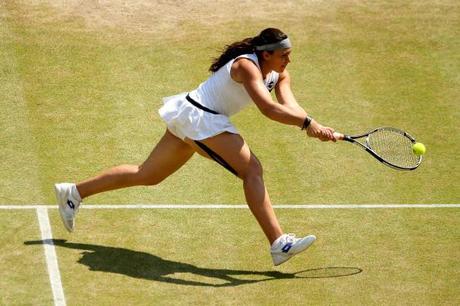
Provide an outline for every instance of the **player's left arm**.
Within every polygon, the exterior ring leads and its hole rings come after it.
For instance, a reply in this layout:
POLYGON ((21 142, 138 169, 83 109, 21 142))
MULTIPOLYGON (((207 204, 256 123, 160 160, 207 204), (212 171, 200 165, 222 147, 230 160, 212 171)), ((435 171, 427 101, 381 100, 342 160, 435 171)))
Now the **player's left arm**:
POLYGON ((287 107, 297 111, 303 112, 306 116, 307 114, 303 108, 298 104, 291 89, 291 79, 288 71, 284 70, 283 72, 279 74, 279 78, 277 83, 275 87, 275 91, 276 97, 279 103, 287 107))

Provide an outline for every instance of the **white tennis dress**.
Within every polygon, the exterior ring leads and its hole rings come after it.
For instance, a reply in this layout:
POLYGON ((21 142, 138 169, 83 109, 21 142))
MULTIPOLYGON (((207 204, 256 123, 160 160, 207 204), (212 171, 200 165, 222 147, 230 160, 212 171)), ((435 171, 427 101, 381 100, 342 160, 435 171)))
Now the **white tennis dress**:
MULTIPOLYGON (((173 96, 163 98, 164 105, 160 108, 159 113, 173 134, 182 139, 188 138, 194 140, 202 140, 219 134, 226 131, 231 133, 238 134, 238 132, 234 125, 230 122, 229 118, 253 102, 243 85, 236 82, 232 79, 230 73, 233 62, 239 58, 246 58, 252 61, 260 68, 257 56, 254 53, 242 55, 230 61, 213 74, 204 82, 199 85, 198 88, 188 93, 183 93, 173 96), (187 99, 187 95, 198 104, 219 114, 217 114, 204 110, 194 105, 187 99)), ((274 88, 279 78, 279 74, 274 71, 270 72, 264 81, 266 88, 270 91, 274 88)))

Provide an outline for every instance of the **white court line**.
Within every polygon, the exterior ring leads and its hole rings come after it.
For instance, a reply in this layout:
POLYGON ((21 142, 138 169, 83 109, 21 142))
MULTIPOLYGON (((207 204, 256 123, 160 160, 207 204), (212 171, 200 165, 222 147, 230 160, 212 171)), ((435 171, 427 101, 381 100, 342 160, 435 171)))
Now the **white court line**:
MULTIPOLYGON (((42 238, 49 276, 55 305, 62 306, 66 305, 63 288, 54 245, 52 239, 52 234, 48 214, 48 209, 57 209, 58 205, 0 205, 0 210, 17 210, 36 209, 42 238)), ((274 205, 274 209, 372 209, 377 208, 381 209, 402 208, 460 208, 460 204, 330 204, 332 205, 323 204, 299 205, 274 205)), ((202 204, 198 205, 194 204, 183 205, 165 204, 144 204, 122 205, 94 205, 88 204, 80 207, 86 209, 248 209, 248 205, 208 204, 202 204)))
MULTIPOLYGON (((300 205, 302 204, 294 205, 285 204, 287 205, 272 205, 276 209, 340 209, 385 208, 450 208, 455 207, 460 208, 460 204, 341 204, 334 204, 326 205, 320 204, 300 205)), ((162 204, 135 204, 133 205, 91 205, 83 206, 80 208, 93 209, 248 209, 248 205, 244 204, 243 205, 217 204, 162 204)))
POLYGON ((45 208, 50 209, 57 208, 57 205, 42 205, 36 204, 38 205, 0 205, 0 210, 4 209, 5 210, 21 210, 34 209, 45 208))
POLYGON ((55 250, 54 244, 52 238, 52 233, 49 220, 47 208, 45 207, 37 207, 36 210, 43 242, 44 249, 48 271, 50 281, 54 300, 54 305, 59 306, 65 306, 66 304, 57 260, 57 256, 55 250))
MULTIPOLYGON (((296 205, 286 204, 284 205, 272 205, 276 209, 384 209, 407 208, 460 208, 460 204, 298 204, 296 205)), ((86 204, 81 206, 81 209, 248 209, 247 204, 236 204, 232 205, 228 204, 154 204, 106 205, 86 204)), ((57 209, 58 205, 0 205, 0 210, 11 210, 42 209, 57 209)))

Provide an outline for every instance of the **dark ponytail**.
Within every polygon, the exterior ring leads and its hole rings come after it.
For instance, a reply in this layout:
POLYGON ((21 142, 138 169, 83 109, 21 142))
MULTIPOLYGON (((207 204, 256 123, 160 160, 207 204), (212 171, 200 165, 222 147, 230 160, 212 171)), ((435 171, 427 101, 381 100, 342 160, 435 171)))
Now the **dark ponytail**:
MULTIPOLYGON (((235 42, 231 44, 224 47, 222 53, 219 57, 214 59, 212 64, 209 69, 210 72, 215 72, 231 60, 241 55, 246 54, 256 53, 260 53, 263 51, 256 51, 256 46, 274 43, 281 41, 287 38, 287 35, 280 30, 275 28, 267 28, 262 31, 258 36, 253 37, 244 39, 241 41, 235 42)), ((273 52, 271 51, 265 51, 268 52, 273 52)))

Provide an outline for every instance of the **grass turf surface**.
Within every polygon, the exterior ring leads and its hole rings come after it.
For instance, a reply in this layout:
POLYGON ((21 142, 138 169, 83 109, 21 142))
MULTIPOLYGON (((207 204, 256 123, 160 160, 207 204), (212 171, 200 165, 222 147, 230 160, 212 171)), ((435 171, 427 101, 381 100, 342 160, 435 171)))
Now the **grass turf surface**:
MULTIPOLYGON (((249 211, 240 209, 210 210, 81 210, 78 221, 78 230, 70 237, 59 222, 57 210, 50 210, 55 242, 66 298, 69 305, 80 305, 90 301, 98 305, 121 304, 146 305, 154 303, 165 304, 277 304, 280 295, 289 296, 289 304, 358 304, 362 305, 401 304, 448 305, 457 303, 458 257, 453 256, 460 246, 456 231, 459 212, 455 209, 419 209, 279 210, 278 214, 287 231, 303 229, 316 233, 319 239, 309 251, 294 258, 284 265, 273 270, 267 246, 249 211)), ((12 243, 16 256, 23 259, 25 254, 33 254, 31 258, 40 258, 43 251, 42 242, 29 233, 21 235, 25 240, 12 243)), ((19 301, 28 303, 28 296, 19 294, 13 289, 22 286, 16 281, 10 281, 4 292, 13 292, 9 299, 4 300, 7 305, 19 301)), ((23 276, 32 267, 22 264, 13 269, 14 265, 4 265, 7 275, 23 276)), ((44 270, 44 263, 34 265, 34 269, 44 270)), ((9 215, 2 213, 2 225, 9 215)), ((20 211, 27 216, 31 212, 20 211)), ((33 227, 26 230, 33 233, 33 227)))
MULTIPOLYGON (((260 1, 255 4, 235 1, 164 3, 132 1, 129 6, 119 1, 81 4, 77 1, 2 1, 0 5, 0 114, 2 175, 0 179, 0 204, 54 203, 53 182, 83 179, 115 164, 142 162, 165 129, 157 113, 162 97, 194 88, 208 76, 206 69, 222 45, 254 34, 268 26, 276 26, 288 33, 294 44, 290 71, 297 100, 321 122, 347 133, 358 133, 375 126, 390 125, 408 130, 429 149, 423 165, 415 172, 396 172, 375 162, 364 153, 346 144, 323 144, 307 138, 294 128, 268 121, 253 106, 232 119, 264 166, 266 183, 274 203, 460 203, 458 168, 459 96, 460 7, 455 1, 377 1, 370 3, 359 1, 288 1, 282 5, 260 1)), ((321 238, 309 253, 281 270, 285 273, 339 266, 363 269, 361 273, 351 276, 300 280, 287 278, 219 288, 189 286, 152 280, 159 273, 156 266, 148 268, 145 277, 136 277, 137 266, 128 266, 133 272, 88 271, 77 249, 57 246, 66 296, 71 304, 80 304, 90 297, 107 304, 113 302, 108 295, 123 286, 124 300, 147 304, 154 298, 165 302, 180 291, 178 302, 226 302, 271 303, 267 298, 293 286, 302 292, 298 299, 313 296, 314 302, 381 304, 416 303, 441 304, 458 301, 458 233, 453 225, 459 220, 456 210, 326 211, 279 214, 286 231, 312 231, 321 238), (78 287, 71 281, 77 275, 78 287), (346 238, 358 236, 355 242, 346 238)), ((213 215, 208 212, 104 212, 91 213, 82 211, 78 233, 71 238, 55 227, 55 239, 66 238, 72 243, 131 250, 147 266, 155 259, 162 267, 179 267, 178 278, 225 285, 211 270, 272 271, 263 236, 248 212, 228 211, 213 215), (207 255, 193 244, 177 245, 181 238, 195 240, 211 231, 212 251, 207 255), (233 244, 242 234, 255 239, 233 244), (204 276, 186 265, 208 269, 204 276), (227 255, 238 250, 243 257, 227 255), (257 252, 250 248, 249 241, 257 246, 257 252), (152 234, 152 224, 157 219, 157 226, 152 234)), ((183 169, 155 188, 133 188, 90 197, 88 203, 244 203, 240 182, 211 162, 195 156, 183 169)), ((49 292, 41 246, 25 246, 20 243, 39 239, 31 212, 2 212, 2 251, 15 246, 2 263, 8 284, 2 281, 2 304, 49 304, 51 295, 36 296, 37 292, 49 292), (21 280, 31 274, 30 256, 36 264, 32 289, 26 288, 21 280), (24 228, 24 233, 11 228, 24 228)), ((111 264, 129 264, 125 257, 111 264)), ((258 279, 261 275, 238 276, 258 279)), ((54 211, 51 219, 58 221, 54 211)))
POLYGON ((35 211, 0 211, 0 251, 0 305, 49 305, 52 300, 52 294, 43 251, 43 247, 40 249, 26 248, 24 244, 25 241, 40 239, 40 232, 38 228, 38 222, 35 211))
MULTIPOLYGON (((234 122, 264 165, 267 185, 275 203, 459 203, 458 168, 454 152, 458 149, 459 89, 458 77, 459 7, 455 2, 446 1, 435 4, 412 2, 402 5, 398 1, 369 5, 344 2, 298 4, 302 10, 295 10, 296 3, 292 2, 280 16, 268 22, 262 15, 251 22, 240 23, 230 18, 216 19, 214 26, 205 26, 188 14, 180 15, 184 22, 162 31, 141 18, 129 27, 123 23, 123 6, 111 8, 111 4, 101 5, 99 15, 110 14, 113 20, 110 26, 93 20, 98 11, 88 17, 83 7, 65 8, 48 5, 29 5, 9 0, 1 6, 1 93, 2 162, 5 168, 0 195, 3 203, 53 203, 52 182, 67 180, 81 180, 119 163, 141 163, 164 131, 164 125, 157 114, 161 97, 192 89, 208 76, 206 71, 211 59, 224 44, 257 33, 262 27, 275 24, 291 35, 294 43, 293 60, 289 68, 293 78, 293 88, 299 102, 321 122, 347 133, 359 133, 375 126, 390 125, 406 129, 427 145, 428 151, 423 165, 417 172, 401 173, 385 168, 348 144, 323 144, 307 138, 294 128, 280 125, 265 118, 253 107, 235 117, 234 122), (18 196, 17 188, 30 190, 18 196)), ((212 163, 195 158, 180 171, 154 190, 142 188, 104 194, 90 199, 95 203, 244 203, 240 184, 212 163), (219 186, 203 189, 196 186, 219 186)), ((167 21, 157 16, 157 25, 167 21)), ((192 12, 196 4, 186 2, 192 12)), ((221 6, 229 8, 233 6, 224 1, 221 6)))

